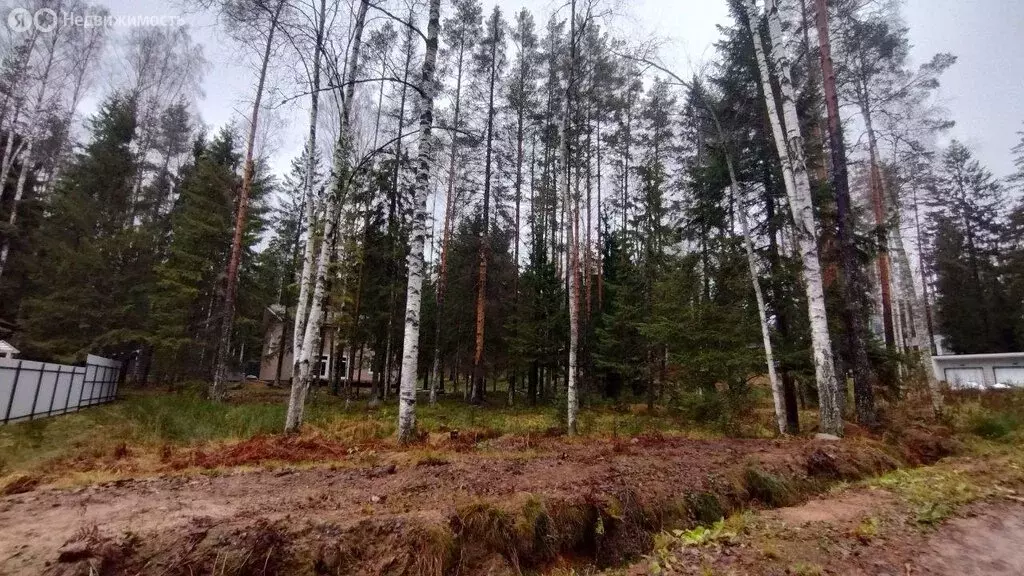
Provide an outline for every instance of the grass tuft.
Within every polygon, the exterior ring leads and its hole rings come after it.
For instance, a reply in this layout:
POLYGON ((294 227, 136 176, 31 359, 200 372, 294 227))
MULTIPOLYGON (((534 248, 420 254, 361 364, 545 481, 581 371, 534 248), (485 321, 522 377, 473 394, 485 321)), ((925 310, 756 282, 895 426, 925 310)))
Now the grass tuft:
POLYGON ((754 467, 748 467, 744 474, 744 486, 751 498, 771 507, 782 507, 792 504, 795 500, 797 492, 788 481, 778 476, 754 467))

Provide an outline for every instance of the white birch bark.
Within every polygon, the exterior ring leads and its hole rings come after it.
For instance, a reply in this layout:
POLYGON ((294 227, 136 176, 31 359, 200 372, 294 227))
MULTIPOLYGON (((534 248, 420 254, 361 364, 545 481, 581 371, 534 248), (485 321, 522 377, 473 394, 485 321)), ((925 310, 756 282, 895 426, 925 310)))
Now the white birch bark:
POLYGON ((796 108, 789 60, 782 42, 781 22, 775 0, 767 0, 767 8, 773 60, 778 71, 783 115, 786 123, 785 133, 776 104, 775 96, 761 35, 758 29, 759 15, 753 0, 746 0, 745 5, 762 84, 766 106, 781 164, 794 223, 795 240, 803 266, 802 272, 807 296, 816 379, 819 393, 820 428, 823 433, 841 435, 843 430, 841 409, 842 395, 835 371, 828 326, 820 262, 817 249, 817 235, 803 143, 796 108))
MULTIPOLYGON (((776 372, 773 351, 765 301, 762 289, 759 283, 756 259, 744 202, 744 196, 738 183, 730 153, 725 150, 725 155, 732 193, 737 202, 737 214, 741 227, 751 280, 755 294, 758 310, 764 350, 777 424, 780 435, 785 435, 787 423, 785 410, 783 388, 776 372)), ((719 127, 720 135, 724 138, 719 127)))
MULTIPOLYGON (((29 135, 29 140, 22 155, 22 164, 18 179, 8 220, 8 224, 12 232, 17 220, 18 206, 22 199, 32 158, 32 154, 35 142, 33 137, 29 135)), ((10 249, 10 236, 4 238, 4 240, 0 249, 0 278, 2 278, 8 258, 10 249)))
POLYGON ((45 183, 43 193, 43 198, 50 198, 65 167, 65 159, 69 151, 71 128, 78 107, 86 91, 86 82, 93 65, 98 63, 101 58, 106 37, 104 28, 97 27, 90 31, 89 35, 82 45, 76 48, 78 61, 75 66, 75 78, 74 85, 63 122, 64 134, 58 144, 53 163, 53 168, 45 183))
MULTIPOLYGON (((20 105, 15 111, 11 125, 9 129, 3 153, 2 162, 0 165, 0 182, 6 183, 10 174, 10 171, 13 165, 14 158, 21 150, 24 144, 20 144, 16 150, 15 143, 15 128, 17 124, 20 113, 20 105)), ((3 186, 0 186, 0 199, 2 199, 3 186)))
MULTIPOLYGON (((302 268, 299 279, 299 295, 297 300, 293 330, 293 361, 301 357, 307 317, 306 316, 313 270, 315 216, 316 205, 314 185, 316 163, 317 127, 319 110, 320 72, 324 30, 326 23, 326 0, 322 0, 320 13, 317 17, 317 30, 311 78, 311 98, 307 145, 307 163, 304 181, 304 214, 303 218, 306 240, 303 252, 302 268)), ((293 380, 296 374, 293 369, 293 380)))
POLYGON ((573 210, 570 176, 571 164, 569 138, 569 116, 571 112, 571 94, 575 61, 575 10, 576 2, 572 0, 570 12, 570 23, 568 73, 565 96, 565 109, 562 117, 561 128, 562 136, 560 176, 563 180, 563 222, 566 239, 566 275, 569 304, 570 339, 566 386, 567 398, 567 431, 569 435, 577 435, 578 401, 577 378, 579 331, 578 253, 577 239, 574 233, 576 216, 573 210))
POLYGON ((398 434, 400 443, 408 443, 414 439, 416 423, 415 413, 416 395, 416 382, 418 369, 421 293, 424 271, 424 250, 426 230, 427 193, 429 185, 432 145, 433 98, 436 88, 434 80, 440 23, 440 0, 431 0, 430 4, 425 53, 420 84, 420 112, 417 163, 413 186, 414 212, 409 254, 407 259, 408 273, 407 300, 399 397, 398 434))
POLYGON ((916 337, 914 342, 925 377, 934 413, 938 414, 942 412, 943 401, 940 386, 933 372, 931 349, 926 321, 923 296, 918 292, 902 237, 899 215, 899 211, 897 207, 897 219, 894 232, 890 237, 893 243, 896 264, 899 271, 898 275, 903 293, 908 303, 908 321, 912 324, 916 337))
MULTIPOLYGON (((19 204, 23 197, 28 176, 33 160, 33 154, 38 133, 42 128, 42 114, 47 90, 60 36, 60 29, 51 33, 50 41, 45 64, 42 71, 39 88, 31 114, 30 123, 27 130, 25 147, 21 157, 21 168, 17 182, 9 216, 8 223, 12 231, 16 223, 19 204)), ((2 278, 10 250, 10 236, 4 238, 0 251, 0 278, 2 278)), ((6 182, 6 173, 0 177, 0 188, 6 182)), ((12 125, 11 134, 14 131, 12 125)))
POLYGON ((324 306, 327 292, 328 270, 331 263, 342 213, 341 207, 346 200, 350 173, 349 165, 352 145, 351 122, 351 113, 355 87, 355 73, 359 58, 363 29, 370 0, 361 0, 356 16, 352 42, 345 70, 346 80, 341 110, 341 122, 332 160, 332 173, 324 221, 325 225, 324 237, 321 241, 309 311, 302 340, 301 355, 294 359, 291 390, 285 428, 285 432, 297 432, 302 424, 306 396, 312 380, 311 362, 314 351, 318 351, 324 319, 324 306))

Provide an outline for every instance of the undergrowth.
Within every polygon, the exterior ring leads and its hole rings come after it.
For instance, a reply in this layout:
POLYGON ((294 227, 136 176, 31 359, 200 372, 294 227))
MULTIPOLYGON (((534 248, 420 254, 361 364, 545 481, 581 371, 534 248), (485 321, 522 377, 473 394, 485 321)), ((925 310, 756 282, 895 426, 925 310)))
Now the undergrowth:
MULTIPOLYGON (((204 399, 199 384, 174 390, 124 391, 119 401, 66 415, 0 426, 0 477, 35 470, 50 463, 71 458, 119 460, 129 455, 166 459, 168 450, 183 448, 203 449, 206 444, 243 441, 283 432, 288 390, 252 385, 240 391, 231 391, 230 401, 221 405, 204 399)), ((458 436, 470 447, 487 445, 485 440, 507 434, 520 436, 563 434, 564 411, 557 403, 506 407, 504 393, 492 396, 486 406, 472 406, 453 394, 432 405, 425 402, 417 407, 417 423, 422 432, 458 436)), ((365 397, 348 403, 319 389, 313 393, 306 411, 304 433, 327 441, 351 446, 394 437, 397 418, 397 405, 388 401, 375 408, 368 408, 365 397)), ((618 405, 589 405, 582 413, 579 430, 583 435, 627 438, 650 434, 683 434, 701 437, 717 436, 716 431, 699 427, 677 414, 660 411, 647 412, 646 406, 618 405)))

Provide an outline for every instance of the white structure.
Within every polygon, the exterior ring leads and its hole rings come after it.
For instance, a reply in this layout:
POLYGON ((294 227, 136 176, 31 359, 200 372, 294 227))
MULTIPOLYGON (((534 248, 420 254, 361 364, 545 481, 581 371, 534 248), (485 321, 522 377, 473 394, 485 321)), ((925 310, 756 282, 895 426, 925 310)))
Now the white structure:
POLYGON ((1015 353, 1004 353, 936 356, 932 357, 932 364, 935 377, 940 381, 944 381, 954 388, 968 389, 1024 387, 1024 351, 1015 353))
POLYGON ((4 340, 0 340, 0 358, 5 359, 13 359, 20 352, 15 347, 4 340))

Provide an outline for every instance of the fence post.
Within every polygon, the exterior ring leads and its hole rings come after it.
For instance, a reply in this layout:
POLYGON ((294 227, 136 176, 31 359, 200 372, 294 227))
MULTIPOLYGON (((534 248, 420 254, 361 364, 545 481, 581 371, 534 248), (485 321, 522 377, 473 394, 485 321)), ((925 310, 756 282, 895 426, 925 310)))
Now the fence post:
POLYGON ((121 368, 119 368, 115 376, 113 383, 112 400, 116 400, 117 392, 121 378, 121 368))
POLYGON ((74 384, 75 376, 75 368, 76 367, 72 366, 67 393, 66 397, 65 404, 62 414, 67 414, 69 411, 70 397, 72 389, 74 384))
POLYGON ((82 385, 79 391, 79 397, 76 403, 76 411, 80 410, 84 393, 85 383, 86 385, 86 379, 88 375, 88 366, 87 364, 83 373, 82 385))
POLYGON ((22 367, 22 360, 19 360, 16 368, 9 399, 8 405, 5 412, 3 423, 5 424, 9 421, 12 410, 18 383, 22 367))
POLYGON ((63 365, 58 365, 58 369, 53 385, 49 407, 47 412, 47 416, 51 416, 53 411, 53 406, 55 399, 56 392, 62 370, 63 365))
POLYGON ((35 413, 39 395, 41 383, 42 378, 45 372, 45 363, 43 363, 39 370, 39 377, 37 378, 36 389, 34 395, 32 406, 29 415, 29 420, 33 420, 35 413))
POLYGON ((103 382, 101 390, 105 394, 100 398, 100 403, 105 403, 109 401, 109 393, 107 389, 109 373, 109 368, 105 367, 104 371, 104 375, 103 382))

